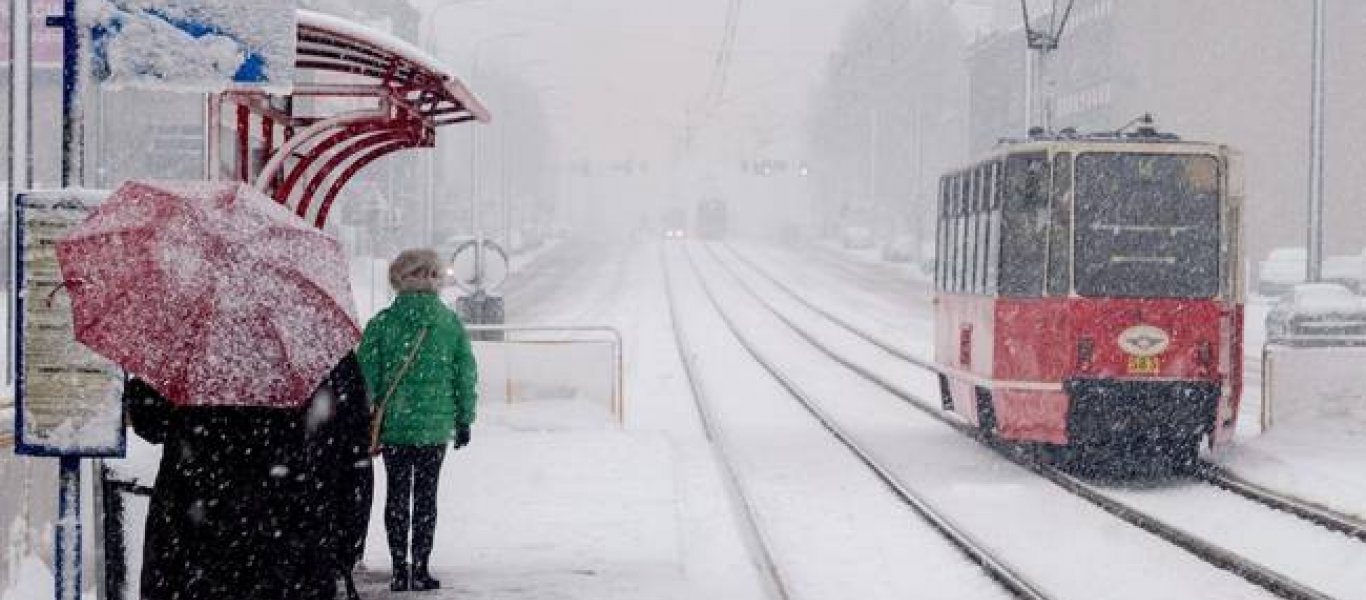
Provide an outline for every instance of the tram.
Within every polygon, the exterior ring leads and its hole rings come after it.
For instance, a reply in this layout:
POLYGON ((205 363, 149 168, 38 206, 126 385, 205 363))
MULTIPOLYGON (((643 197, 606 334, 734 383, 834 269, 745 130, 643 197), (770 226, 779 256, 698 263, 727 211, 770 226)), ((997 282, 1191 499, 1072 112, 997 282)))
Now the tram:
POLYGON ((697 208, 696 227, 698 236, 702 239, 715 240, 725 239, 727 233, 728 226, 727 219, 727 208, 726 203, 718 199, 709 199, 700 203, 697 208))
POLYGON ((1172 460, 1178 465, 1194 466, 1201 443, 1219 444, 1234 435, 1241 390, 1244 291, 1241 279, 1240 157, 1226 145, 1192 142, 1145 127, 1132 134, 1064 135, 1004 144, 988 157, 940 178, 936 245, 935 348, 943 408, 957 413, 991 439, 1038 443, 1073 459, 1172 460))

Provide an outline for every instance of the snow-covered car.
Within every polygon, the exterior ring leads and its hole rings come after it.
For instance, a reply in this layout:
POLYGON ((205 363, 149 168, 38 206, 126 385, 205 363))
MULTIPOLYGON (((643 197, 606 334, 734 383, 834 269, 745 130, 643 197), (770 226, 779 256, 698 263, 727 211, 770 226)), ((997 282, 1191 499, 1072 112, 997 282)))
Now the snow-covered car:
POLYGON ((1322 266, 1322 279, 1326 282, 1338 283, 1356 292, 1360 292, 1366 288, 1363 284, 1366 277, 1366 262, 1361 255, 1337 255, 1325 257, 1322 266))
POLYGON ((899 235, 894 237, 882 246, 881 253, 882 260, 890 262, 910 262, 916 259, 919 245, 914 237, 907 235, 899 235))
POLYGON ((1305 281, 1307 260, 1307 252, 1305 248, 1299 247, 1291 248, 1274 248, 1265 260, 1259 263, 1257 273, 1257 292, 1266 296, 1278 296, 1287 292, 1294 286, 1305 281))
POLYGON ((1289 292, 1282 296, 1268 314, 1266 324, 1267 340, 1271 342, 1358 345, 1366 345, 1366 300, 1343 285, 1332 283, 1305 283, 1292 286, 1289 292))
POLYGON ((872 248, 874 244, 874 237, 871 228, 860 225, 850 225, 843 228, 841 232, 841 246, 846 249, 856 250, 860 250, 872 248))

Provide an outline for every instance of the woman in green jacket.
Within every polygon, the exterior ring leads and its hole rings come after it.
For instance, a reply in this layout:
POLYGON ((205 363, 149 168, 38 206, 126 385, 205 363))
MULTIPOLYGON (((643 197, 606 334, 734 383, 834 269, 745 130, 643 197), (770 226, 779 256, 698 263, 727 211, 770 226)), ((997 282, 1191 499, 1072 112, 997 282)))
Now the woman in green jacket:
POLYGON ((442 271, 438 255, 429 248, 403 251, 389 266, 389 281, 397 295, 393 303, 370 320, 365 329, 358 354, 372 398, 380 399, 398 381, 385 406, 380 440, 387 478, 385 524, 393 566, 391 589, 395 591, 438 589, 441 585, 429 572, 428 561, 433 545, 437 513, 437 487, 446 444, 450 440, 458 450, 470 441, 470 426, 475 417, 477 368, 468 337, 457 315, 437 295, 442 271), (408 548, 410 524, 412 533, 411 572, 408 548))

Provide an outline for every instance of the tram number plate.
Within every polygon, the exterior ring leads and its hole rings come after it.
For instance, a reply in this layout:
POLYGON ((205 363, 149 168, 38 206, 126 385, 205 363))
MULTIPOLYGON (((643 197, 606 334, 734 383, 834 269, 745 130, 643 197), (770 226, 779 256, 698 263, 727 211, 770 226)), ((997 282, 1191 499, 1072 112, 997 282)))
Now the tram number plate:
POLYGON ((1159 357, 1153 356, 1146 357, 1140 356, 1130 356, 1128 359, 1128 373, 1135 375, 1155 375, 1159 373, 1161 364, 1159 357))

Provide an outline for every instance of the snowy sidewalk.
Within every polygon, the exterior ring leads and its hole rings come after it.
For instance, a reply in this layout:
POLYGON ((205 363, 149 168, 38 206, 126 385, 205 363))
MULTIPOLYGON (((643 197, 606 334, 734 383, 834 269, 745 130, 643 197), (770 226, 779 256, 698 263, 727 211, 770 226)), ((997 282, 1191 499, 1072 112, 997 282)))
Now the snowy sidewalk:
MULTIPOLYGON (((612 428, 522 428, 518 423, 536 419, 534 406, 511 411, 506 405, 485 405, 470 447, 448 454, 442 472, 436 551, 431 566, 445 589, 422 597, 523 599, 556 598, 670 598, 687 596, 676 482, 678 477, 668 441, 656 433, 632 433, 612 428)), ((388 591, 389 562, 383 527, 384 476, 381 460, 376 470, 376 494, 363 572, 359 576, 365 598, 413 598, 388 591)))

